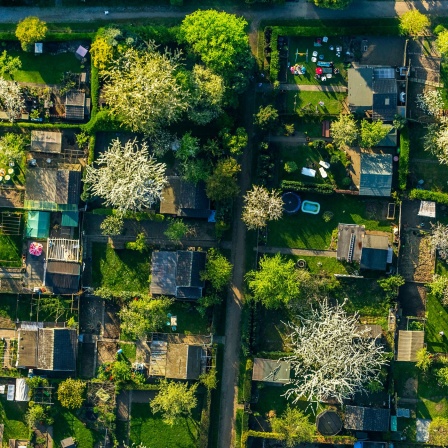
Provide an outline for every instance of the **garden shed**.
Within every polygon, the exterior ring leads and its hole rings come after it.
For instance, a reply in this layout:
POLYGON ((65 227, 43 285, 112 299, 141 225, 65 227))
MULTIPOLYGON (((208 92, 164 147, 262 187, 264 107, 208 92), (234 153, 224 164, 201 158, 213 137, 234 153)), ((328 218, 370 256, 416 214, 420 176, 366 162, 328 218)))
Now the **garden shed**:
POLYGON ((79 292, 79 287, 81 271, 80 263, 60 261, 50 261, 47 262, 45 274, 45 286, 55 294, 71 294, 79 292))
POLYGON ((198 251, 178 251, 174 252, 168 251, 155 251, 152 255, 151 271, 152 275, 150 287, 150 294, 174 296, 179 299, 199 299, 202 295, 202 291, 204 284, 200 277, 200 273, 205 269, 206 253, 198 251))
POLYGON ((366 232, 362 242, 362 251, 360 263, 361 269, 385 271, 390 258, 389 252, 393 250, 389 247, 389 234, 382 232, 366 232))
POLYGON ((285 384, 289 383, 290 379, 290 362, 286 361, 268 359, 258 358, 254 358, 252 381, 259 381, 271 384, 285 384))
POLYGON ((183 344, 174 344, 170 343, 168 346, 166 361, 166 366, 165 377, 173 379, 193 380, 197 380, 202 372, 201 366, 205 366, 206 352, 202 346, 183 344))
POLYGON ((28 214, 26 229, 26 238, 32 238, 43 239, 48 238, 50 229, 50 213, 41 211, 29 211, 28 214))
POLYGON ((392 155, 388 154, 362 153, 361 156, 361 169, 359 194, 363 196, 369 196, 388 197, 391 195, 393 168, 392 155))
POLYGON ((436 203, 432 201, 422 201, 421 200, 419 209, 418 216, 434 218, 436 217, 436 203))
POLYGON ((337 255, 337 260, 352 262, 352 261, 359 262, 361 261, 362 245, 365 233, 365 226, 359 226, 361 225, 339 223, 338 226, 337 255))
POLYGON ((15 392, 15 401, 27 402, 30 401, 29 393, 30 389, 26 382, 26 378, 18 378, 16 379, 15 392))
POLYGON ((341 418, 335 410, 329 410, 327 409, 319 414, 316 418, 316 426, 319 433, 325 436, 333 436, 337 434, 341 431, 343 425, 341 418))
POLYGON ((396 148, 398 143, 398 138, 397 129, 390 124, 383 124, 383 128, 386 128, 388 131, 387 135, 374 147, 381 147, 396 148))
POLYGON ((417 352, 424 347, 424 331, 414 331, 400 330, 398 337, 398 344, 397 361, 402 361, 417 362, 417 352))
POLYGON ((168 182, 163 191, 160 206, 160 213, 192 218, 208 218, 210 214, 210 202, 206 195, 204 182, 200 182, 196 185, 183 179, 179 176, 168 176, 168 182))
POLYGON ((72 90, 66 94, 65 109, 65 118, 68 120, 79 121, 83 121, 85 116, 86 96, 84 91, 78 90, 72 90))
POLYGON ((62 132, 51 131, 31 130, 31 151, 34 152, 57 153, 61 153, 62 147, 62 132))
POLYGON ((359 431, 366 431, 385 432, 389 430, 390 409, 375 408, 356 406, 351 406, 347 405, 345 411, 344 428, 359 431))

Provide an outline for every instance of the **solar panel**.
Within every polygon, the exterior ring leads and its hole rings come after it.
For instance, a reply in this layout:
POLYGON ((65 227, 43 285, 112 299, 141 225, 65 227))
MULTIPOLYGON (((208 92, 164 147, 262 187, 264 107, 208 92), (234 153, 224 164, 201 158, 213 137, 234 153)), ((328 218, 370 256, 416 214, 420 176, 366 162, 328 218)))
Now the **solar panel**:
POLYGON ((379 79, 394 79, 395 77, 395 69, 393 68, 389 68, 386 67, 382 68, 375 68, 374 71, 374 78, 379 79))

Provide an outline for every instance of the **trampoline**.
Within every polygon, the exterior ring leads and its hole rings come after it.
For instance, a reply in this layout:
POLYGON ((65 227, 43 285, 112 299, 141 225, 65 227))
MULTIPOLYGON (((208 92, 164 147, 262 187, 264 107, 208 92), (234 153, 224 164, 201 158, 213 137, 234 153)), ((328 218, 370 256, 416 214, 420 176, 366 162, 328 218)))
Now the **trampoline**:
POLYGON ((330 410, 325 410, 317 416, 316 421, 317 430, 321 434, 325 436, 333 436, 339 433, 342 428, 342 421, 340 417, 336 411, 330 410))
POLYGON ((284 211, 291 214, 299 211, 301 206, 301 201, 300 197, 296 194, 292 192, 287 192, 282 195, 282 199, 284 204, 284 211))

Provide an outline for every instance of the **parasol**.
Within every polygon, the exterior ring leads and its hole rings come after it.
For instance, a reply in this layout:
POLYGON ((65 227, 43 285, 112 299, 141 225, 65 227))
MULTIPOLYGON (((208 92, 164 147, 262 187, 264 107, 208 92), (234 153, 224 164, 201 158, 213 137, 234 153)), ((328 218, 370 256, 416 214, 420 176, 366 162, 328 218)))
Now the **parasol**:
POLYGON ((36 242, 32 242, 30 245, 29 250, 30 255, 39 256, 42 254, 43 249, 43 245, 40 243, 36 242))
POLYGON ((323 73, 323 69, 321 67, 317 67, 316 70, 316 74, 322 75, 321 74, 323 73))

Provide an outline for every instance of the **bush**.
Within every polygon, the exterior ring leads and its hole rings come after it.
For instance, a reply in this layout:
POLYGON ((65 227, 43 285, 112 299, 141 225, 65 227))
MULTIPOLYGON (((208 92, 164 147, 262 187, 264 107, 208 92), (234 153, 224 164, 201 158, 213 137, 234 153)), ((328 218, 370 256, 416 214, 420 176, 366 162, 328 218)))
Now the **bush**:
POLYGON ((127 129, 121 125, 120 120, 107 109, 102 109, 92 117, 90 121, 86 124, 81 126, 82 129, 89 134, 92 134, 99 131, 112 132, 123 131, 127 129))
POLYGON ((98 111, 99 95, 99 69, 92 64, 91 65, 91 102, 92 106, 91 113, 91 119, 92 121, 95 117, 98 111))
POLYGON ((305 191, 313 192, 323 194, 329 194, 333 193, 334 186, 330 184, 325 184, 305 183, 298 181, 287 181, 285 180, 281 182, 281 188, 284 190, 300 192, 305 191))
POLYGON ((252 376, 253 364, 253 360, 251 359, 247 359, 246 361, 244 374, 243 391, 242 396, 243 402, 250 402, 251 398, 252 376))
POLYGON ((412 199, 432 201, 439 203, 439 204, 448 205, 448 194, 446 193, 430 191, 426 190, 414 189, 409 193, 409 198, 412 199))
POLYGON ((404 128, 400 134, 400 154, 398 171, 399 181, 399 186, 400 190, 406 190, 407 184, 407 180, 409 172, 409 167, 410 145, 408 129, 404 128))
POLYGON ((286 162, 284 166, 284 170, 288 173, 291 173, 297 171, 298 167, 296 163, 292 161, 288 162, 286 162))

